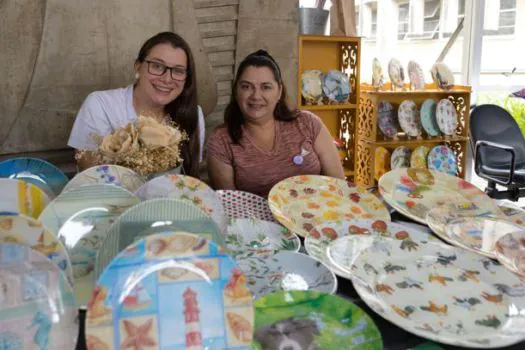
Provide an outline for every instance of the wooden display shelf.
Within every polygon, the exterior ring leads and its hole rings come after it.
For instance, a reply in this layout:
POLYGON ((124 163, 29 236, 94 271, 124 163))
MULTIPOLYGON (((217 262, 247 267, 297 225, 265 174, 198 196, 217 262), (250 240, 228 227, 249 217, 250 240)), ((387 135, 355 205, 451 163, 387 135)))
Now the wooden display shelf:
POLYGON ((358 105, 354 104, 344 104, 324 105, 311 105, 305 104, 307 105, 300 105, 298 108, 300 109, 314 111, 332 110, 349 109, 356 109, 358 105))
POLYGON ((467 141, 469 137, 459 136, 452 136, 450 137, 443 137, 425 138, 419 139, 413 138, 409 139, 405 138, 400 138, 397 140, 388 140, 376 141, 375 144, 385 147, 392 146, 397 146, 401 144, 404 145, 414 145, 418 146, 423 145, 429 145, 438 143, 453 142, 458 142, 467 141))

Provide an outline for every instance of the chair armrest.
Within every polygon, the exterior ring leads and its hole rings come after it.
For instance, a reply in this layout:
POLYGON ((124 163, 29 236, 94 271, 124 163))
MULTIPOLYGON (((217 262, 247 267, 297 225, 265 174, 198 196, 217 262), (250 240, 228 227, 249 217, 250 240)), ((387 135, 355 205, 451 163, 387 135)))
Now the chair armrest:
MULTIPOLYGON (((510 153, 511 157, 511 165, 508 180, 504 185, 508 185, 512 184, 513 180, 514 173, 515 167, 515 151, 513 147, 489 141, 480 140, 476 142, 475 149, 475 167, 477 174, 480 167, 481 167, 479 150, 483 147, 499 149, 510 153)), ((489 176, 486 176, 497 182, 501 184, 501 182, 489 176)))

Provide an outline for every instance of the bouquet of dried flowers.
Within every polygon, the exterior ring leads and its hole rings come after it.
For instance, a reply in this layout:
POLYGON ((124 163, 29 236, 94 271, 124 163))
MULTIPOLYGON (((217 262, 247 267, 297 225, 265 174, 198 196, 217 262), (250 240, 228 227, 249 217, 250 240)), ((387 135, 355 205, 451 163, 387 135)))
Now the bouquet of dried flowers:
MULTIPOLYGON (((186 133, 182 131, 173 123, 162 123, 151 117, 144 116, 140 116, 135 123, 131 123, 109 135, 103 137, 98 135, 94 136, 100 146, 94 151, 89 151, 99 164, 116 164, 129 168, 142 175, 147 177, 153 174, 167 171, 177 167, 181 164, 183 160, 180 154, 180 147, 182 142, 188 139, 186 133)), ((76 154, 77 159, 82 158, 86 151, 82 151, 76 154)))

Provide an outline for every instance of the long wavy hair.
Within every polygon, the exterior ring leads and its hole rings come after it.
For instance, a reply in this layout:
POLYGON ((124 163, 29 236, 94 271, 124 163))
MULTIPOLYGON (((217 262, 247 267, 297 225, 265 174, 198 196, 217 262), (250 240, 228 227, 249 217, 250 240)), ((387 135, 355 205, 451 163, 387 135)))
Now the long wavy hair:
POLYGON ((235 77, 232 88, 232 93, 230 101, 225 110, 224 117, 224 123, 234 144, 239 144, 242 138, 242 126, 245 122, 244 118, 236 98, 238 81, 246 69, 251 66, 258 67, 266 67, 271 70, 275 79, 278 83, 282 90, 281 96, 274 110, 274 117, 276 120, 291 121, 296 118, 296 114, 288 106, 286 88, 283 83, 280 69, 277 63, 270 54, 263 50, 258 50, 245 58, 240 64, 235 77))
POLYGON ((189 140, 183 143, 181 150, 181 154, 184 160, 183 163, 184 174, 199 178, 200 144, 198 128, 198 107, 196 83, 196 75, 195 62, 190 48, 186 41, 176 33, 170 32, 161 32, 152 37, 145 42, 141 48, 136 59, 136 63, 143 63, 153 48, 160 44, 168 44, 175 48, 183 49, 186 54, 187 60, 187 75, 182 92, 176 99, 165 106, 165 111, 178 126, 187 133, 189 140))

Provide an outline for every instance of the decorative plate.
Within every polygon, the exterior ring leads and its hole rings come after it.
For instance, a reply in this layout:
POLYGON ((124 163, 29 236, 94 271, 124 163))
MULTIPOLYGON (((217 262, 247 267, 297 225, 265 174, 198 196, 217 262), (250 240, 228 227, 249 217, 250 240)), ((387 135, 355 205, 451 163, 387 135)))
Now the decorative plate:
POLYGON ((367 192, 371 194, 372 194, 378 198, 385 207, 390 214, 394 213, 395 211, 396 210, 392 207, 386 202, 384 200, 379 192, 379 190, 377 186, 371 186, 367 188, 367 192))
POLYGON ((69 181, 67 177, 62 171, 52 164, 42 160, 34 158, 15 158, 0 162, 0 177, 4 178, 19 179, 34 184, 40 188, 51 198, 53 198, 59 194, 67 183, 69 181))
POLYGON ((403 67, 399 61, 398 59, 392 58, 389 63, 388 67, 388 71, 389 75, 392 85, 398 88, 404 88, 404 79, 405 81, 404 71, 403 67))
POLYGON ((437 103, 432 99, 428 99, 423 102, 420 112, 420 117, 422 126, 426 133, 430 136, 440 136, 440 129, 436 119, 436 113, 437 103))
POLYGON ((394 138, 397 134, 398 128, 397 129, 396 115, 397 111, 394 108, 391 103, 384 101, 380 101, 378 107, 378 124, 379 128, 385 137, 385 138, 390 139, 394 138))
POLYGON ((380 62, 379 59, 374 57, 373 61, 372 70, 373 74, 372 75, 372 86, 379 89, 383 88, 384 82, 384 77, 382 67, 380 62))
POLYGON ((390 215, 385 207, 377 197, 367 192, 365 188, 359 187, 340 179, 325 176, 311 175, 302 175, 285 179, 275 185, 269 193, 269 204, 273 214, 285 227, 301 236, 305 237, 313 227, 329 221, 337 221, 347 219, 362 218, 379 219, 390 221, 390 215))
POLYGON ((116 185, 124 188, 133 193, 141 186, 145 183, 145 179, 135 172, 130 169, 116 165, 101 165, 99 166, 91 167, 79 173, 64 187, 63 192, 85 185, 98 183, 116 185))
POLYGON ((121 187, 103 184, 93 184, 66 191, 49 204, 39 217, 40 222, 57 236, 66 247, 72 263, 75 295, 79 306, 83 308, 88 302, 95 284, 94 268, 96 255, 103 241, 110 226, 124 211, 140 202, 139 198, 121 187))
POLYGON ((525 234, 524 230, 519 232, 514 232, 506 234, 497 240, 495 246, 495 253, 499 262, 513 272, 525 277, 525 234))
POLYGON ((509 202, 503 201, 498 201, 497 205, 503 213, 506 219, 511 221, 520 226, 525 227, 525 211, 517 205, 509 202))
POLYGON ((226 234, 228 224, 224 209, 214 190, 203 182, 193 177, 182 175, 163 175, 155 178, 147 182, 134 193, 143 201, 158 198, 172 198, 182 200, 197 206, 200 209, 207 213, 217 224, 222 234, 226 234))
POLYGON ((437 63, 433 65, 431 71, 431 75, 433 80, 437 87, 442 88, 440 89, 448 90, 452 88, 454 84, 454 76, 451 70, 446 64, 442 63, 437 63))
POLYGON ((338 296, 314 291, 289 291, 269 294, 261 298, 255 302, 255 319, 254 348, 258 350, 265 349, 295 349, 324 349, 383 350, 381 334, 371 318, 360 308, 346 299, 338 296))
POLYGON ((22 215, 6 215, 0 217, 0 243, 12 243, 21 244, 29 246, 34 250, 44 255, 60 269, 64 272, 71 285, 73 285, 73 274, 71 262, 66 249, 60 240, 56 238, 55 234, 50 231, 38 221, 29 217, 22 215))
POLYGON ((417 62, 413 61, 409 61, 407 68, 408 75, 409 77, 410 83, 413 89, 418 90, 424 90, 425 86, 425 82, 424 75, 423 71, 421 67, 417 62))
POLYGON ((403 168, 390 171, 379 179, 379 190, 385 201, 401 213, 418 222, 426 225, 426 217, 429 210, 435 207, 440 207, 454 202, 458 207, 471 207, 475 206, 480 209, 489 211, 500 212, 493 200, 475 186, 464 180, 435 170, 414 168, 403 168))
POLYGON ((410 161, 410 167, 415 168, 426 168, 427 166, 427 158, 430 151, 429 147, 423 146, 418 146, 412 151, 410 161))
POLYGON ((337 280, 333 272, 320 262, 307 255, 299 253, 286 251, 281 251, 274 255, 243 257, 236 260, 246 277, 248 287, 251 291, 255 299, 257 299, 267 294, 280 291, 305 290, 312 290, 329 293, 335 293, 337 286, 337 280))
POLYGON ((430 242, 410 251, 401 248, 402 243, 388 238, 373 236, 375 237, 349 237, 345 250, 352 250, 361 252, 350 266, 347 261, 342 261, 342 268, 352 273, 355 290, 370 308, 389 321, 406 330, 419 336, 443 343, 457 346, 479 348, 492 348, 501 347, 517 343, 525 339, 525 329, 519 312, 525 308, 525 285, 514 275, 490 259, 481 257, 465 250, 438 243, 430 242))
POLYGON ((402 146, 398 146, 392 153, 392 155, 390 159, 390 169, 406 168, 410 167, 411 151, 408 147, 402 146))
POLYGON ((39 187, 30 183, 21 180, 0 178, 0 193, 3 193, 0 197, 0 215, 7 214, 21 214, 36 218, 50 201, 49 196, 39 187))
MULTIPOLYGON (((329 260, 327 253, 327 249, 331 242, 346 236, 359 235, 376 235, 395 238, 403 241, 406 249, 416 249, 421 244, 433 239, 428 233, 418 229, 414 229, 398 223, 388 222, 381 220, 346 220, 339 223, 329 223, 315 227, 306 238, 304 242, 307 253, 322 262, 330 269, 338 275, 346 278, 350 278, 329 260)), ((356 252, 347 252, 348 256, 356 254, 356 252)))
POLYGON ((219 190, 215 193, 221 201, 226 214, 229 219, 245 219, 254 218, 262 220, 275 222, 275 219, 269 207, 268 201, 264 198, 248 192, 233 190, 219 190))
POLYGON ((377 181, 384 174, 390 170, 390 162, 391 156, 390 152, 386 149, 382 147, 375 148, 374 163, 374 177, 377 181))
POLYGON ((427 162, 428 168, 447 173, 452 176, 456 176, 457 172, 457 165, 456 156, 453 151, 453 150, 446 146, 442 145, 433 148, 429 153, 427 157, 427 162))
POLYGON ((452 102, 448 99, 443 99, 438 102, 436 109, 436 118, 439 128, 444 135, 454 135, 456 131, 458 121, 456 109, 452 102))
POLYGON ((0 313, 0 342, 2 349, 49 349, 66 350, 75 349, 78 335, 78 327, 77 318, 78 312, 72 290, 63 273, 43 255, 24 245, 2 243, 0 247, 0 287, 1 292, 0 313))
POLYGON ((400 104, 398 111, 398 119, 402 130, 409 136, 416 137, 421 135, 421 130, 419 110, 415 102, 411 100, 405 100, 400 104))
POLYGON ((251 294, 246 285, 246 279, 233 260, 214 243, 201 237, 183 232, 150 235, 131 245, 117 256, 99 278, 88 307, 86 318, 86 340, 88 348, 121 349, 248 349, 252 339, 254 314, 251 294))
POLYGON ((314 104, 314 105, 322 103, 323 96, 322 77, 322 72, 318 70, 308 70, 303 72, 301 76, 302 84, 302 95, 305 100, 306 104, 314 104))
POLYGON ((184 201, 168 198, 149 200, 136 205, 127 210, 117 218, 109 228, 107 232, 106 237, 102 243, 96 258, 95 275, 98 277, 102 271, 118 253, 124 250, 127 246, 144 237, 154 233, 177 230, 182 231, 201 234, 204 238, 210 239, 225 248, 225 243, 215 222, 209 218, 205 212, 195 206, 184 201))
POLYGON ((343 72, 335 70, 330 70, 327 74, 323 76, 323 84, 322 86, 324 95, 331 101, 337 103, 347 103, 351 92, 351 89, 348 78, 343 72))
POLYGON ((298 252, 301 246, 301 242, 297 236, 284 227, 276 223, 255 219, 231 219, 228 226, 227 234, 224 238, 227 247, 230 251, 232 256, 237 259, 239 256, 248 255, 271 255, 282 250, 298 252))

